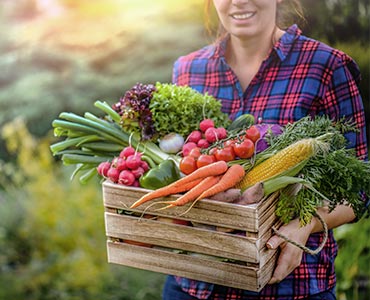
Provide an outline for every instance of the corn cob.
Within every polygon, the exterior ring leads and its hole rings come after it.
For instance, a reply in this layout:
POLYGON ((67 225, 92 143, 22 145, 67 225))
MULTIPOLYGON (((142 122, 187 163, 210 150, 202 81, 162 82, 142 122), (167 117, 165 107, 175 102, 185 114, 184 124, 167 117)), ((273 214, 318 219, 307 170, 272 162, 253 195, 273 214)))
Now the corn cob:
POLYGON ((306 138, 298 141, 281 150, 275 154, 254 167, 248 172, 246 174, 242 180, 236 187, 243 190, 259 182, 262 182, 274 177, 281 175, 286 175, 289 170, 296 174, 289 173, 290 176, 295 176, 304 165, 305 162, 317 152, 318 145, 320 144, 318 140, 313 138, 306 138))

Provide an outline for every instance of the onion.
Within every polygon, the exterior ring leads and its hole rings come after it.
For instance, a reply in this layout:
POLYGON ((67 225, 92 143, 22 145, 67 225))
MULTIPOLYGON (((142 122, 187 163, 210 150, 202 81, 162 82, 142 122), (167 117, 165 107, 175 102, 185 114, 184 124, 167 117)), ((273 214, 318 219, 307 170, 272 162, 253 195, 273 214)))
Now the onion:
POLYGON ((159 143, 159 146, 162 151, 166 153, 174 154, 179 152, 184 144, 184 139, 180 134, 174 133, 169 133, 162 138, 159 143))

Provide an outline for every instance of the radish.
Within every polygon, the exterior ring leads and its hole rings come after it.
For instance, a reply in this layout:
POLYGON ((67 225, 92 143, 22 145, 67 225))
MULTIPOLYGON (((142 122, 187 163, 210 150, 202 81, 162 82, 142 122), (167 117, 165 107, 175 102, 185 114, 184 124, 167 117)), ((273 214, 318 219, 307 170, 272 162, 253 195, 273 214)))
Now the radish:
POLYGON ((200 130, 204 133, 205 133, 208 128, 215 127, 214 121, 211 119, 205 119, 201 121, 199 125, 200 130))
POLYGON ((183 157, 187 156, 193 148, 198 147, 196 146, 198 145, 193 142, 188 142, 184 144, 182 148, 182 153, 183 157))
POLYGON ((97 168, 98 174, 106 178, 107 177, 107 173, 111 166, 111 163, 109 162, 103 162, 99 164, 97 168))
POLYGON ((143 168, 140 165, 138 168, 131 170, 131 171, 135 178, 136 179, 140 178, 144 173, 145 172, 143 168))
POLYGON ((123 170, 127 169, 127 167, 126 160, 124 158, 120 157, 116 160, 115 165, 119 172, 123 171, 123 170))
POLYGON ((132 155, 131 155, 126 158, 126 164, 127 168, 133 170, 133 169, 137 169, 140 166, 141 162, 141 155, 139 155, 136 153, 132 155))
POLYGON ((131 155, 135 154, 136 150, 132 146, 128 146, 124 148, 120 153, 119 157, 126 158, 131 155))
POLYGON ((202 149, 205 149, 209 147, 210 145, 210 143, 205 139, 200 139, 197 144, 198 147, 202 149))
POLYGON ((116 168, 112 167, 111 166, 107 172, 107 176, 112 182, 117 183, 119 178, 120 173, 116 168))
POLYGON ((135 177, 133 173, 131 171, 127 170, 123 170, 123 171, 119 173, 118 183, 129 186, 133 185, 135 181, 135 177))
POLYGON ((209 143, 213 143, 217 141, 218 139, 217 129, 213 127, 208 128, 205 132, 205 138, 209 143))
POLYGON ((144 171, 145 172, 149 170, 149 166, 147 162, 142 160, 140 163, 140 166, 144 171))
POLYGON ((202 132, 198 130, 194 130, 196 131, 192 131, 189 135, 187 139, 187 142, 191 142, 198 143, 198 142, 202 137, 202 132))
POLYGON ((223 139, 227 138, 228 134, 226 129, 223 127, 218 127, 217 129, 216 127, 217 133, 218 140, 219 139, 223 139))

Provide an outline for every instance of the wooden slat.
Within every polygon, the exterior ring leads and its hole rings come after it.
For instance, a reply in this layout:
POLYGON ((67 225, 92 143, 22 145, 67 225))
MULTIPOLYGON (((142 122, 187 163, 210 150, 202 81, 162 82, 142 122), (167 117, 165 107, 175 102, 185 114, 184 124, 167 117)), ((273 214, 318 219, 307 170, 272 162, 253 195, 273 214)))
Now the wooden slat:
POLYGON ((198 257, 194 257, 187 255, 155 249, 142 247, 121 243, 107 241, 108 262, 146 270, 185 277, 208 282, 254 291, 260 291, 267 282, 271 276, 274 265, 274 261, 270 260, 268 265, 264 269, 260 270, 255 268, 217 261, 212 261, 198 257))
MULTIPOLYGON (((155 211, 159 207, 154 206, 147 208, 154 202, 144 204, 137 209, 132 209, 132 211, 151 213, 158 215, 178 218, 180 217, 187 220, 211 225, 220 226, 253 232, 258 232, 260 224, 264 220, 259 220, 258 215, 260 205, 269 209, 277 198, 273 195, 258 204, 248 205, 238 205, 209 200, 205 199, 196 203, 192 209, 182 216, 182 214, 188 209, 189 205, 182 207, 176 207, 162 211, 155 211)), ((129 209, 129 206, 149 190, 127 187, 111 183, 107 181, 103 183, 104 206, 122 209, 129 209)), ((170 196, 172 197, 161 198, 157 201, 164 201, 177 198, 177 196, 170 196)))
POLYGON ((105 215, 107 236, 148 243, 149 244, 206 254, 254 263, 259 263, 261 258, 258 252, 256 245, 255 240, 239 235, 225 233, 194 227, 161 222, 154 220, 137 218, 128 216, 106 213, 105 215))

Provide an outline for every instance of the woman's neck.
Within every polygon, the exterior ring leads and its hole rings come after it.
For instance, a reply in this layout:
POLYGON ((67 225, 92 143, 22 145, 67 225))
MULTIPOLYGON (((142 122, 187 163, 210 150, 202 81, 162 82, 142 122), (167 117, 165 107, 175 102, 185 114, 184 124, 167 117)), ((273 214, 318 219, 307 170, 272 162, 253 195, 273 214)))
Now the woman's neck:
POLYGON ((231 36, 228 43, 225 56, 228 63, 237 76, 244 91, 258 71, 262 63, 267 57, 271 50, 275 41, 277 41, 283 34, 285 32, 277 28, 272 34, 268 36, 248 39, 241 39, 234 36, 231 36))

